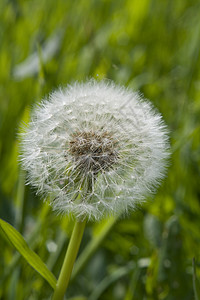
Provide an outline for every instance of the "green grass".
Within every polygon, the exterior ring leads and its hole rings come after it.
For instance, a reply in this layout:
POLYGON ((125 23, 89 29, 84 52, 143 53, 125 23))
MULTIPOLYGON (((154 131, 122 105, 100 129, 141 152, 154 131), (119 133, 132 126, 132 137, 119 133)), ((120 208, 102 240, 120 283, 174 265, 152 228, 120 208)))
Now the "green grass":
MULTIPOLYGON (((69 289, 68 296, 83 299, 117 300, 148 299, 187 300, 198 299, 198 280, 200 276, 200 183, 200 71, 199 67, 200 61, 200 5, 198 0, 183 1, 133 0, 83 0, 77 1, 57 0, 8 1, 4 0, 0 2, 0 168, 0 217, 14 226, 25 238, 32 250, 36 252, 57 278, 72 229, 73 222, 66 217, 61 218, 55 215, 43 201, 36 196, 34 190, 24 184, 24 175, 21 171, 18 162, 19 147, 18 134, 21 124, 29 121, 29 113, 33 104, 40 101, 42 97, 59 86, 63 86, 76 80, 84 80, 91 77, 109 79, 142 92, 162 113, 170 131, 172 152, 168 175, 155 197, 139 210, 131 214, 125 219, 120 219, 106 230, 105 224, 88 224, 80 250, 87 261, 76 267, 76 272, 69 289), (106 234, 100 244, 96 243, 97 235, 104 236, 104 230, 106 234), (90 256, 83 249, 93 249, 90 256), (195 267, 191 264, 195 256, 195 267)), ((34 299, 49 299, 52 293, 52 287, 22 259, 0 231, 0 298, 8 300, 34 299)))

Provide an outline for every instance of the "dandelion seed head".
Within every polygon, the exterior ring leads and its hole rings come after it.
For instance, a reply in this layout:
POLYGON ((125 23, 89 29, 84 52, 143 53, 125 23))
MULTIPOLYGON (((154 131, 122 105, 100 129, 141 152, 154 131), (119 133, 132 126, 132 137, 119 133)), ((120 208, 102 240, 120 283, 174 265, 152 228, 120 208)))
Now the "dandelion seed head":
POLYGON ((143 100, 140 95, 125 88, 104 81, 98 82, 93 79, 86 83, 76 83, 54 92, 38 106, 33 111, 31 121, 21 139, 21 164, 28 174, 28 182, 36 188, 38 192, 46 198, 50 198, 50 202, 54 210, 64 214, 72 214, 76 217, 98 220, 109 215, 119 215, 135 209, 137 203, 143 202, 148 195, 154 193, 165 173, 169 153, 168 132, 160 114, 154 109, 148 100, 143 100))

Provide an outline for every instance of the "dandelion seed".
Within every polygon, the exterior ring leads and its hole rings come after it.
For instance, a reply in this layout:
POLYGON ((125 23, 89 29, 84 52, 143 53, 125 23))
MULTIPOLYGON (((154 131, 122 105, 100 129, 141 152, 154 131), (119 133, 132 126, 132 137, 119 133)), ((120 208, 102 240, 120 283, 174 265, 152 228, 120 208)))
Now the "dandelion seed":
POLYGON ((99 220, 108 215, 117 215, 128 212, 136 207, 136 203, 144 201, 149 194, 153 193, 165 174, 165 169, 169 153, 168 132, 160 114, 153 108, 149 101, 143 99, 137 94, 127 89, 105 81, 99 82, 92 80, 86 83, 76 83, 54 92, 35 109, 32 115, 32 119, 26 131, 22 137, 22 147, 21 162, 28 175, 28 182, 36 188, 38 192, 46 197, 50 197, 53 209, 66 214, 72 214, 79 218, 86 218, 99 220))

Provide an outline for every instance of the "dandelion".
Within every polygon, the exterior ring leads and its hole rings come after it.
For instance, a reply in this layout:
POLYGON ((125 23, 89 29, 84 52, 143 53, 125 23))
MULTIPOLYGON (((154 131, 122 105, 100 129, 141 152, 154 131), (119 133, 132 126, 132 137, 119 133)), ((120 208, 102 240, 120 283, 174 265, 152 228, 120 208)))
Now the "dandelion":
POLYGON ((86 220, 99 220, 110 215, 118 216, 127 213, 135 208, 137 204, 143 202, 148 195, 155 192, 156 188, 165 174, 166 161, 169 155, 168 132, 160 114, 153 108, 149 101, 143 99, 139 94, 120 86, 103 81, 90 80, 86 83, 76 83, 54 92, 34 110, 31 121, 22 137, 22 147, 21 162, 28 175, 28 182, 37 188, 38 193, 49 199, 53 209, 64 214, 71 214, 75 216, 76 221, 54 294, 52 300, 63 299, 70 277, 82 237, 86 220))
POLYGON ((166 159, 169 155, 168 132, 160 114, 154 109, 149 101, 145 100, 138 94, 113 83, 101 82, 91 80, 87 83, 76 83, 54 92, 34 110, 31 121, 22 139, 22 152, 21 159, 23 167, 28 173, 28 182, 37 188, 38 192, 49 198, 53 209, 65 214, 71 214, 78 218, 98 220, 109 215, 120 215, 128 212, 136 207, 138 203, 143 202, 148 195, 154 192, 165 173, 166 159))

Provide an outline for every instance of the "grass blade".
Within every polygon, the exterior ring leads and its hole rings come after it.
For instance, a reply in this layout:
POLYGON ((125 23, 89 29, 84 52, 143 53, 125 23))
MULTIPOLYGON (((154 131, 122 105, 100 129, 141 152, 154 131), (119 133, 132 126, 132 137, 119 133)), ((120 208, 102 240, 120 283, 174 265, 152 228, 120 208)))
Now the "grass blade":
POLYGON ((1 219, 0 220, 0 226, 2 230, 6 236, 12 244, 20 253, 33 268, 51 285, 54 290, 57 282, 55 277, 36 253, 30 249, 28 245, 24 239, 18 231, 8 223, 1 219))

